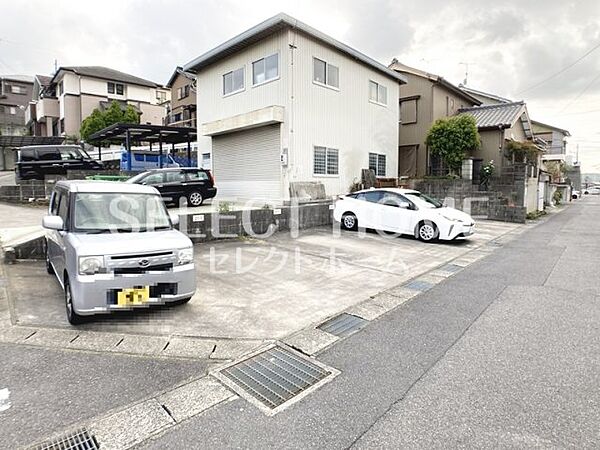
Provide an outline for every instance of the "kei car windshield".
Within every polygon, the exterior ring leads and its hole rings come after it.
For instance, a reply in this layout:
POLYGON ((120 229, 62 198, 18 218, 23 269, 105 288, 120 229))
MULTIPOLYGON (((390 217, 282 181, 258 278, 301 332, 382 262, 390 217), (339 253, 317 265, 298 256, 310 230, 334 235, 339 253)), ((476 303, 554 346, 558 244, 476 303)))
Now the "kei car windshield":
POLYGON ((431 208, 440 208, 444 205, 441 202, 434 198, 430 197, 425 194, 417 192, 412 193, 408 193, 404 195, 412 201, 420 206, 431 208))
POLYGON ((167 229, 171 228, 169 217, 163 202, 159 195, 153 194, 116 193, 77 193, 75 197, 73 217, 75 231, 90 233, 119 232, 140 232, 167 229))

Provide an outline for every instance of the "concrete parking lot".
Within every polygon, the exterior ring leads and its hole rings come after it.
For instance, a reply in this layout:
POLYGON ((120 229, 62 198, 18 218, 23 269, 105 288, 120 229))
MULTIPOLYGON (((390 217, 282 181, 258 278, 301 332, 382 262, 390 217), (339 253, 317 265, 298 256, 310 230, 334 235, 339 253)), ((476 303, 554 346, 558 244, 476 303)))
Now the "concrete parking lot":
MULTIPOLYGON (((135 311, 131 313, 100 317, 82 325, 81 329, 108 332, 242 339, 280 339, 308 326, 318 323, 378 293, 446 263, 514 229, 520 225, 480 220, 475 236, 467 240, 447 243, 426 244, 409 237, 387 238, 377 233, 343 232, 337 234, 327 227, 304 231, 295 239, 288 233, 279 233, 266 240, 240 239, 196 245, 195 258, 199 290, 189 304, 177 307, 135 311)), ((43 262, 22 261, 14 265, 6 266, 13 320, 18 325, 72 329, 66 321, 62 293, 57 280, 47 274, 43 262)))

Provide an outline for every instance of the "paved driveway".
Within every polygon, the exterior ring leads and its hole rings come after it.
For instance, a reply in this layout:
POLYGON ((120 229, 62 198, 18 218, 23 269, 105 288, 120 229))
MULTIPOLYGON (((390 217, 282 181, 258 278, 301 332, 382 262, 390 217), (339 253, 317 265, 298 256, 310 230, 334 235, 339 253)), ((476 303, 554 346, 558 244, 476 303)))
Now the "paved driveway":
MULTIPOLYGON (((305 327, 322 322, 329 317, 378 293, 441 265, 514 229, 519 225, 486 221, 478 222, 478 232, 470 240, 447 243, 427 244, 408 238, 391 238, 372 233, 341 232, 336 235, 330 229, 322 228, 305 231, 296 239, 285 233, 279 233, 266 240, 244 239, 196 245, 196 258, 198 291, 189 304, 177 307, 138 311, 134 313, 100 318, 84 325, 82 329, 125 333, 247 339, 279 339, 305 327)), ((13 315, 19 325, 71 328, 66 321, 61 291, 57 280, 46 274, 43 263, 27 261, 6 267, 9 277, 13 315)))

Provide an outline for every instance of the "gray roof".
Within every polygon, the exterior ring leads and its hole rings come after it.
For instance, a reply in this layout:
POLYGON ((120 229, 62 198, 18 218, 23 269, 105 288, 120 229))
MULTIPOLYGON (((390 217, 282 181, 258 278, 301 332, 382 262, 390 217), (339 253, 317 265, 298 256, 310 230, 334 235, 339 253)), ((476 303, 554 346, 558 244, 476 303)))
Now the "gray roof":
POLYGON ((470 102, 473 105, 481 105, 482 102, 460 88, 451 83, 441 76, 434 74, 415 68, 411 67, 399 62, 395 57, 389 66, 389 68, 397 72, 402 73, 411 74, 428 80, 434 83, 438 83, 450 91, 470 102))
POLYGON ((495 101, 499 103, 513 103, 513 101, 509 99, 493 94, 478 90, 471 88, 461 84, 459 87, 461 90, 472 95, 476 95, 488 98, 495 101))
POLYGON ((279 30, 290 27, 303 32, 317 39, 323 43, 378 71, 383 74, 402 83, 406 83, 405 77, 371 58, 286 14, 280 13, 251 28, 196 58, 182 67, 184 71, 197 72, 215 62, 239 51, 255 43, 279 30))
POLYGON ((0 75, 0 79, 15 81, 25 83, 33 84, 34 81, 32 76, 26 75, 0 75))
POLYGON ((532 120, 532 123, 535 127, 536 125, 538 126, 555 130, 563 134, 568 137, 572 136, 571 135, 569 131, 565 129, 564 129, 535 120, 532 120))
POLYGON ((50 83, 52 79, 52 77, 50 76, 40 75, 36 75, 35 78, 37 78, 38 82, 40 85, 41 86, 48 86, 50 83))
POLYGON ((481 106, 470 108, 464 108, 459 110, 458 113, 469 114, 475 118, 479 129, 492 128, 508 128, 512 126, 516 120, 520 118, 523 113, 525 107, 525 103, 521 101, 494 105, 481 106))
POLYGON ((149 87, 159 87, 160 85, 154 82, 141 78, 106 67, 98 66, 69 66, 60 68, 51 80, 55 81, 58 74, 62 71, 68 71, 80 75, 103 79, 111 81, 115 81, 149 87))

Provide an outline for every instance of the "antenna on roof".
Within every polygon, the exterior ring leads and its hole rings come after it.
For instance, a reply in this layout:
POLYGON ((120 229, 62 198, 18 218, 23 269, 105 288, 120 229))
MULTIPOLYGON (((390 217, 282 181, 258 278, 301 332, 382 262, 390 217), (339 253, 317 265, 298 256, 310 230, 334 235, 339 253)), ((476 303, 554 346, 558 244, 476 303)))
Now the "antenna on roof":
POLYGON ((477 64, 473 62, 459 62, 459 65, 464 65, 465 67, 465 76, 464 80, 462 84, 465 86, 467 86, 468 76, 468 71, 470 63, 472 65, 477 64))
POLYGON ((58 70, 57 59, 54 59, 54 74, 56 74, 58 70))

